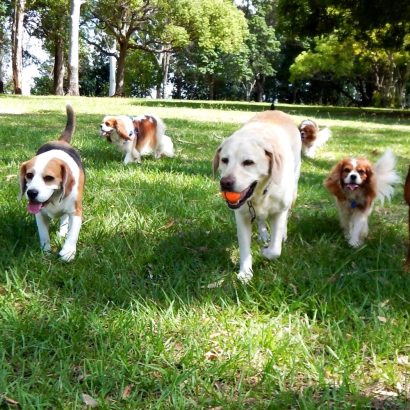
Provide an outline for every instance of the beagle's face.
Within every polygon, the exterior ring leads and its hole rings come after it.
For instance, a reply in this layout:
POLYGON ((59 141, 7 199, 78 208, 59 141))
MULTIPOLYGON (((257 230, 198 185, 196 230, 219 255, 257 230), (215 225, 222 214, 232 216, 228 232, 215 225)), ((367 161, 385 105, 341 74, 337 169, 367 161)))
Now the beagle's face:
POLYGON ((27 209, 29 213, 36 214, 53 199, 54 194, 62 195, 64 192, 64 185, 68 179, 67 166, 62 160, 55 158, 50 159, 47 161, 43 161, 42 155, 39 155, 21 165, 20 171, 21 195, 28 199, 28 204, 27 209))

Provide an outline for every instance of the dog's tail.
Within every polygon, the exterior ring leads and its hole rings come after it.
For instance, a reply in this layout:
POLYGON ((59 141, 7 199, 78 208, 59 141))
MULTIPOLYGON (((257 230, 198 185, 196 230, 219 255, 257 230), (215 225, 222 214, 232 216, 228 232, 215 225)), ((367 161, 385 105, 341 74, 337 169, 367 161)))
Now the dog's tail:
POLYGON ((400 178, 394 169, 396 164, 396 159, 392 151, 388 149, 377 162, 375 165, 375 173, 377 185, 377 190, 376 195, 379 200, 383 203, 385 199, 389 200, 393 194, 394 190, 394 185, 400 182, 400 178))
POLYGON ((330 128, 326 127, 325 127, 318 132, 318 137, 316 143, 317 147, 323 146, 328 140, 332 135, 330 128))
POLYGON ((59 138, 59 141, 63 141, 69 144, 71 143, 71 140, 75 130, 75 114, 73 108, 69 102, 66 106, 67 120, 66 126, 59 138))

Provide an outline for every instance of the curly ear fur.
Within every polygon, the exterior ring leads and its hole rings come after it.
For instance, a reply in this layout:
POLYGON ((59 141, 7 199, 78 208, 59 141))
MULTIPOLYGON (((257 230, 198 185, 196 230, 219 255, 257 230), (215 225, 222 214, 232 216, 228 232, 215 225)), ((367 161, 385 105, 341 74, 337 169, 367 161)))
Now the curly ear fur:
POLYGON ((329 192, 334 195, 337 199, 341 201, 345 199, 345 195, 343 192, 341 184, 341 174, 343 166, 343 162, 341 161, 333 168, 324 183, 324 185, 329 192))
POLYGON ((120 137, 121 138, 125 140, 131 140, 126 130, 125 124, 124 123, 121 119, 117 119, 115 122, 115 126, 117 133, 120 137))

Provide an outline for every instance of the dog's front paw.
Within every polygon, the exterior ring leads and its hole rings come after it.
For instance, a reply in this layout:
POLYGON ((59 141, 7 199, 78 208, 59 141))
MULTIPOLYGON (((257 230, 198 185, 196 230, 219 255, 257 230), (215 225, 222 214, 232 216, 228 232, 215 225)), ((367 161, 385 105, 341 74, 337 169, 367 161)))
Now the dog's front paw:
POLYGON ((253 276, 252 270, 243 270, 245 271, 240 271, 237 275, 238 280, 243 284, 246 284, 250 282, 253 276))
POLYGON ((262 255, 266 258, 270 260, 274 259, 279 257, 281 253, 281 250, 274 249, 268 248, 270 247, 266 247, 262 249, 262 255))
POLYGON ((43 252, 47 253, 51 253, 52 250, 51 247, 50 243, 43 243, 42 245, 41 243, 41 248, 43 252))
POLYGON ((76 253, 76 247, 74 246, 69 246, 65 245, 61 250, 59 253, 59 255, 63 261, 68 262, 72 262, 70 261, 74 260, 76 253))
POLYGON ((357 248, 364 244, 363 240, 359 239, 349 238, 348 241, 349 245, 355 248, 357 248))

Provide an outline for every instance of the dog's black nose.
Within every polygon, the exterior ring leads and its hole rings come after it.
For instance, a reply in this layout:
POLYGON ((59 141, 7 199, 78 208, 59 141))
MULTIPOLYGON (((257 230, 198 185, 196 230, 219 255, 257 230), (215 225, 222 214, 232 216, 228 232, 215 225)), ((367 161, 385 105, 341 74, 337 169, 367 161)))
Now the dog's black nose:
POLYGON ((232 176, 221 177, 220 184, 221 190, 226 191, 233 191, 234 184, 235 182, 235 178, 232 176))
POLYGON ((357 175, 354 174, 350 176, 350 178, 353 182, 354 181, 357 179, 357 175))
POLYGON ((27 197, 28 195, 29 199, 33 199, 32 200, 36 198, 37 197, 39 192, 38 191, 38 190, 33 189, 29 189, 27 192, 27 197))

